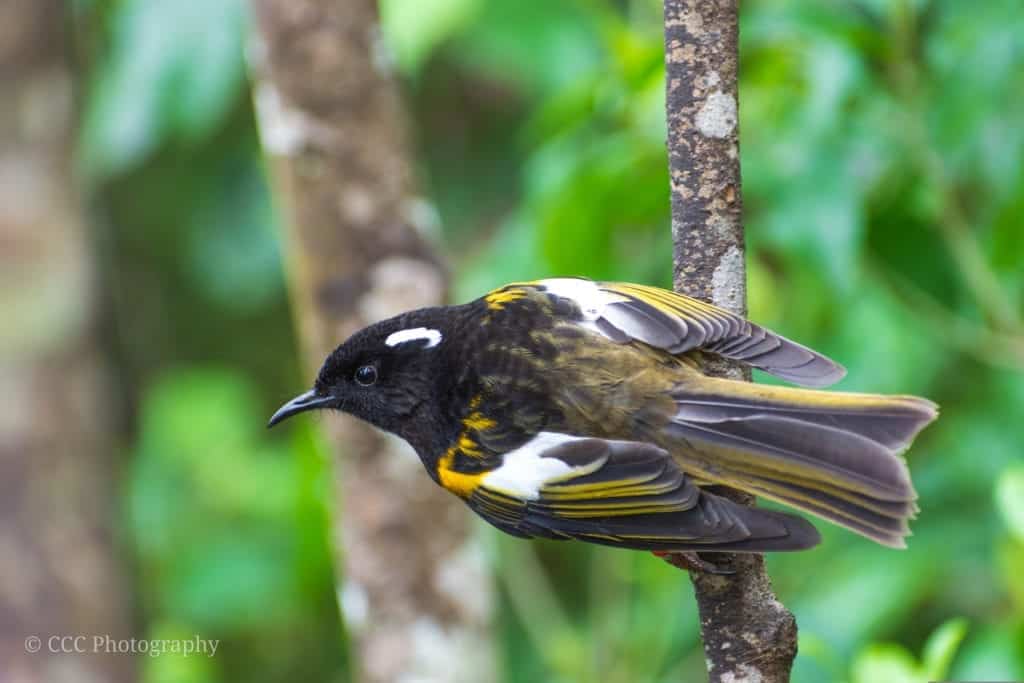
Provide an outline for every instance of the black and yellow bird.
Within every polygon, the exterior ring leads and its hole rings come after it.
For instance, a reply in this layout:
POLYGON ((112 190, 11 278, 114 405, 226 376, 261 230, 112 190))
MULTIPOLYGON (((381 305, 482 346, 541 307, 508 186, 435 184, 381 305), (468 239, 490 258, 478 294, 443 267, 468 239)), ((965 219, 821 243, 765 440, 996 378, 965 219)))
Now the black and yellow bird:
POLYGON ((758 552, 806 549, 820 542, 816 528, 799 516, 737 504, 706 487, 720 484, 778 501, 834 522, 886 546, 902 547, 917 509, 915 492, 901 454, 921 429, 936 417, 936 405, 923 398, 830 392, 762 385, 709 377, 701 371, 702 353, 733 359, 806 387, 824 387, 840 379, 846 371, 830 359, 731 313, 689 297, 647 286, 568 277, 508 285, 468 304, 412 311, 367 327, 339 346, 325 361, 312 389, 284 405, 270 420, 270 426, 300 412, 323 408, 344 411, 401 437, 414 447, 431 477, 499 529, 521 537, 569 538, 620 547, 658 551, 758 552))

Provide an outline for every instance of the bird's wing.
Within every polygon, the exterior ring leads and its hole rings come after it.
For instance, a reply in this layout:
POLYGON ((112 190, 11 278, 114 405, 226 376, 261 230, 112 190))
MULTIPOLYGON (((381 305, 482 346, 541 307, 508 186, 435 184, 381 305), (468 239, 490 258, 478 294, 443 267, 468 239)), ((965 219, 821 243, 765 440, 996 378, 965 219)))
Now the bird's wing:
POLYGON ((576 437, 543 432, 527 444, 505 455, 503 465, 483 476, 467 502, 488 521, 506 532, 525 537, 571 538, 620 547, 649 550, 762 551, 803 549, 815 545, 820 539, 814 527, 800 517, 741 505, 698 488, 663 449, 644 443, 576 437))
POLYGON ((819 388, 833 384, 845 375, 845 369, 827 357, 723 309, 690 297, 658 288, 627 283, 597 282, 579 278, 551 278, 531 284, 550 294, 571 300, 578 306, 582 316, 581 324, 619 343, 638 341, 676 355, 699 349, 741 362, 797 384, 819 388))

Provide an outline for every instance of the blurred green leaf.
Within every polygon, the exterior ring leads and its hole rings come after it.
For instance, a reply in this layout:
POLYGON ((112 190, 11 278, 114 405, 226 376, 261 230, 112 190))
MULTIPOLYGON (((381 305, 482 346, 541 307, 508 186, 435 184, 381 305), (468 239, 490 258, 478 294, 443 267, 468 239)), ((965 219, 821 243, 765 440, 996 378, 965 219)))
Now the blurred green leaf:
MULTIPOLYGON (((151 608, 178 621, 220 631, 238 631, 264 620, 286 621, 296 618, 310 571, 316 571, 321 582, 331 576, 323 536, 312 546, 296 528, 300 518, 311 525, 308 532, 326 534, 323 496, 300 503, 300 491, 324 464, 300 476, 297 460, 288 457, 280 442, 264 443, 263 418, 255 402, 251 383, 230 372, 212 370, 178 370, 152 387, 143 408, 141 432, 132 485, 131 512, 133 537, 140 552, 143 572, 155 582, 149 584, 151 608)), ((319 461, 306 461, 306 468, 319 461)))
POLYGON ((966 619, 951 619, 943 624, 930 635, 925 645, 922 657, 922 668, 924 676, 928 681, 944 679, 956 654, 968 631, 968 624, 966 619))
POLYGON ((1024 679, 1024 630, 1019 623, 1005 622, 988 625, 979 633, 966 641, 949 674, 950 680, 963 681, 1016 681, 1024 679))
POLYGON ((1019 162, 1024 144, 1024 132, 1018 124, 1024 114, 1024 53, 1019 38, 1024 30, 1024 21, 1018 4, 1012 0, 995 0, 977 5, 950 3, 938 12, 935 33, 926 44, 925 53, 932 72, 930 85, 936 90, 929 99, 928 120, 935 137, 936 147, 953 169, 968 177, 975 176, 984 180, 978 187, 1002 196, 1018 182, 1022 170, 1019 162), (954 82, 956 87, 945 87, 954 82))
POLYGON ((1024 270, 1019 267, 1024 261, 1024 239, 1021 239, 1021 218, 1024 214, 1024 172, 1020 172, 1018 182, 1008 197, 993 206, 991 217, 985 243, 988 258, 994 270, 999 274, 1001 283, 1019 309, 1024 298, 1024 270))
POLYGON ((657 261, 642 263, 643 256, 651 254, 663 254, 663 271, 669 267, 669 233, 664 229, 668 216, 668 186, 663 182, 665 163, 662 149, 647 147, 630 136, 615 136, 598 143, 571 168, 562 183, 551 183, 535 201, 543 256, 555 274, 581 274, 602 278, 613 278, 616 270, 627 279, 650 281, 657 272, 657 261), (632 182, 658 191, 637 192, 632 182), (586 251, 579 249, 582 244, 590 246, 586 251), (634 264, 643 265, 633 272, 634 264))
POLYGON ((596 66, 601 50, 594 27, 594 14, 587 11, 584 5, 573 2, 519 2, 515 0, 493 0, 482 3, 482 9, 466 27, 451 48, 460 60, 478 70, 489 72, 540 92, 549 92, 569 84, 596 66))
POLYGON ((458 302, 469 301, 478 297, 483 293, 510 282, 542 278, 550 275, 548 267, 540 255, 535 233, 522 217, 515 216, 502 225, 480 253, 470 255, 461 269, 456 282, 454 300, 458 302))
POLYGON ((85 105, 81 137, 81 155, 87 173, 96 181, 124 171, 141 160, 167 139, 196 140, 208 135, 237 99, 244 80, 243 38, 246 30, 246 16, 244 0, 210 0, 202 4, 174 0, 123 0, 113 13, 112 39, 94 72, 85 105))
POLYGON ((840 358, 848 370, 848 377, 842 381, 842 389, 847 390, 892 393, 924 392, 941 368, 942 355, 938 353, 921 353, 916 351, 932 345, 926 330, 910 316, 888 290, 873 281, 865 280, 860 288, 847 299, 841 315, 837 319, 838 329, 831 339, 836 357, 840 358))
POLYGON ((890 644, 869 646, 855 658, 852 668, 852 683, 878 683, 882 681, 889 683, 923 683, 914 658, 911 653, 901 646, 890 644))
POLYGON ((209 530, 198 537, 188 549, 165 563, 160 609, 166 613, 210 631, 242 630, 267 619, 289 620, 295 616, 289 612, 295 605, 290 562, 283 562, 291 549, 269 534, 252 533, 251 529, 242 534, 240 528, 234 533, 209 530))
POLYGON ((1004 539, 998 546, 998 559, 1003 586, 1013 602, 1015 608, 1013 612, 1018 613, 1024 612, 1024 583, 1019 578, 1024 575, 1024 541, 1013 539, 1004 539))
POLYGON ((801 656, 799 663, 795 667, 794 673, 798 675, 803 671, 809 669, 812 662, 820 667, 822 671, 827 672, 829 679, 839 681, 844 679, 844 673, 845 663, 832 648, 827 641, 806 629, 801 629, 798 633, 798 650, 801 656))
POLYGON ((1024 466, 1019 465, 1006 469, 1000 476, 996 486, 996 503, 1010 532, 1020 541, 1024 542, 1024 466))
POLYGON ((926 683, 944 678, 960 644, 967 633, 967 624, 965 619, 952 619, 943 624, 932 633, 925 644, 922 660, 919 664, 907 649, 897 644, 875 644, 867 647, 855 657, 852 667, 852 683, 926 683))
POLYGON ((930 451, 941 459, 935 466, 919 473, 915 478, 922 496, 934 497, 931 504, 941 509, 943 500, 953 503, 967 499, 973 501, 968 510, 959 513, 969 512, 985 520, 978 533, 994 538, 998 525, 993 497, 1000 475, 1020 462, 1020 453, 1024 451, 1024 430, 1006 428, 1015 423, 1024 408, 1024 384, 1013 373, 992 373, 986 377, 974 371, 974 380, 970 387, 963 387, 943 402, 942 415, 932 430, 930 451))
POLYGON ((417 73, 433 50, 447 39, 461 30, 480 9, 483 0, 381 0, 380 9, 383 30, 401 68, 408 73, 417 73))
POLYGON ((243 313, 250 313, 266 307, 271 300, 285 296, 279 233, 266 180, 257 159, 251 158, 229 159, 217 176, 215 189, 203 195, 193 217, 188 233, 189 271, 201 291, 222 309, 243 313))
MULTIPOLYGON (((871 640, 874 635, 889 632, 905 618, 904 605, 922 599, 932 591, 940 571, 929 552, 906 553, 899 556, 898 563, 890 558, 892 551, 871 546, 869 542, 851 538, 849 533, 822 525, 826 547, 842 544, 843 548, 818 560, 813 577, 800 592, 790 597, 790 603, 802 628, 822 639, 842 655, 847 656, 861 643, 871 640)), ((914 549, 922 547, 921 539, 915 536, 914 549)))
MULTIPOLYGON (((138 656, 141 671, 140 678, 143 683, 213 683, 223 680, 216 665, 217 658, 201 654, 186 655, 183 651, 177 652, 170 651, 159 655, 138 656)), ((183 624, 167 621, 157 621, 150 625, 145 637, 150 640, 185 641, 193 641, 197 638, 208 639, 205 634, 197 633, 183 624)))

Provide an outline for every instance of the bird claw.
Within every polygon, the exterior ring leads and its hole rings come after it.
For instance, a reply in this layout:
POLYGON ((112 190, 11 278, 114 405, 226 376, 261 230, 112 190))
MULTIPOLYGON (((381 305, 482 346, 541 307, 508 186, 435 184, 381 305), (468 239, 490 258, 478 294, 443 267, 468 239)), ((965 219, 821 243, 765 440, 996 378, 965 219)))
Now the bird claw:
POLYGON ((728 575, 735 574, 735 570, 730 568, 720 566, 701 558, 697 552, 689 551, 652 551, 652 554, 664 560, 677 568, 689 571, 697 571, 715 575, 728 575))

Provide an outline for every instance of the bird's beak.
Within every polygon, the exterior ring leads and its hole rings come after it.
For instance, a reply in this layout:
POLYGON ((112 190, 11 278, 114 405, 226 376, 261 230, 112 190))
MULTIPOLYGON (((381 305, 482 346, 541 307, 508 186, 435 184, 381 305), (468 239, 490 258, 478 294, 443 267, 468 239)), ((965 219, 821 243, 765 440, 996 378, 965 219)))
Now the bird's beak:
POLYGON ((333 397, 329 395, 323 396, 316 394, 313 389, 294 398, 286 403, 273 414, 270 419, 267 426, 272 427, 282 421, 296 414, 310 410, 326 406, 333 401, 333 397))

